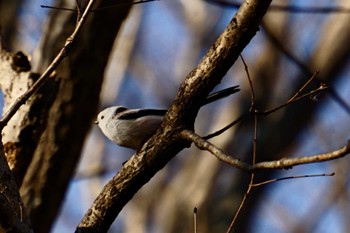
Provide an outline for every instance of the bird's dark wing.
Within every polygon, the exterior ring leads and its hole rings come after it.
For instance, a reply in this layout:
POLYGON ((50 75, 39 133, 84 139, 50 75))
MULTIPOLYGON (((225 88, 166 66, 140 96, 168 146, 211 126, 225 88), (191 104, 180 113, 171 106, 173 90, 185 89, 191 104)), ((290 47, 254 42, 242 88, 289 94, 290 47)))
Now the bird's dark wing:
POLYGON ((167 111, 168 110, 156 109, 140 109, 136 111, 134 111, 126 112, 119 116, 119 119, 127 120, 131 120, 139 118, 144 116, 153 115, 160 116, 164 116, 167 111))

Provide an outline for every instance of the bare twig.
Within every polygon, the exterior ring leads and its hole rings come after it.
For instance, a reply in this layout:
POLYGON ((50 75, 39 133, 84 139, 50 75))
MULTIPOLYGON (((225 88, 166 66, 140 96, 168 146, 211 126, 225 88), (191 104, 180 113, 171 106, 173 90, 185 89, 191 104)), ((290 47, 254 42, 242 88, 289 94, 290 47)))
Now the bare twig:
MULTIPOLYGON (((249 195, 252 188, 252 185, 254 182, 255 173, 253 171, 250 175, 250 181, 248 185, 247 189, 235 214, 228 228, 227 233, 231 233, 240 213, 243 208, 243 207, 246 202, 247 198, 249 195)), ((251 98, 251 105, 249 110, 250 114, 256 112, 255 95, 253 83, 250 76, 248 67, 242 55, 240 57, 244 65, 248 81, 250 86, 251 98)), ((258 117, 255 113, 254 118, 254 130, 253 147, 252 164, 254 165, 256 161, 257 147, 257 139, 258 121, 258 117)))
POLYGON ((195 207, 193 212, 194 224, 194 233, 197 233, 197 213, 198 209, 195 207))
POLYGON ((336 150, 326 153, 319 154, 308 156, 299 157, 291 158, 284 158, 279 160, 273 161, 262 162, 255 164, 253 169, 251 170, 273 169, 281 169, 292 168, 293 166, 311 163, 315 163, 324 162, 340 158, 345 156, 349 154, 350 152, 350 141, 348 141, 346 145, 336 150))
POLYGON ((278 178, 268 180, 263 182, 257 183, 252 184, 253 187, 256 187, 272 183, 284 180, 293 179, 307 178, 314 177, 318 177, 333 176, 335 175, 334 171, 333 173, 323 174, 317 174, 305 175, 293 176, 278 178))
MULTIPOLYGON (((271 5, 269 9, 269 10, 274 11, 280 11, 294 13, 309 13, 314 14, 318 13, 322 14, 335 13, 349 13, 350 9, 342 7, 328 7, 310 6, 312 7, 304 6, 298 6, 288 5, 290 6, 271 5)), ((230 2, 223 0, 205 0, 205 1, 216 4, 224 6, 228 6, 230 7, 237 8, 242 4, 239 2, 234 2, 230 1, 230 2)))
MULTIPOLYGON (((321 85, 316 89, 312 90, 309 92, 302 95, 300 95, 301 91, 305 89, 305 87, 311 83, 311 81, 315 79, 319 72, 315 72, 305 84, 298 90, 294 96, 290 98, 287 102, 277 107, 268 110, 262 111, 258 111, 256 110, 252 111, 252 106, 249 111, 249 112, 243 114, 239 117, 226 126, 217 131, 213 133, 203 137, 203 139, 207 140, 211 138, 215 137, 221 134, 238 123, 246 118, 252 114, 259 115, 268 115, 281 109, 289 105, 301 100, 306 97, 312 96, 328 89, 325 85, 321 85)), ((254 98, 254 96, 251 97, 254 98)))
MULTIPOLYGON (((255 105, 255 95, 254 88, 252 80, 250 76, 248 67, 242 55, 240 55, 240 57, 244 65, 248 81, 250 86, 251 98, 251 104, 249 112, 254 113, 256 112, 255 105)), ((253 148, 253 153, 252 164, 255 164, 256 159, 257 145, 257 137, 258 123, 258 119, 256 113, 254 116, 254 129, 253 148)), ((253 178, 254 174, 252 174, 251 181, 253 181, 253 178)))
POLYGON ((41 86, 44 82, 50 78, 50 76, 58 66, 63 59, 67 56, 71 49, 77 35, 81 29, 87 17, 89 11, 92 7, 95 1, 94 0, 90 0, 83 14, 79 20, 72 34, 68 38, 64 46, 57 55, 52 62, 39 78, 24 94, 19 97, 4 115, 0 121, 0 131, 2 131, 9 121, 17 111, 41 86))
POLYGON ((282 108, 286 107, 286 106, 296 102, 303 99, 303 98, 315 95, 322 91, 325 91, 327 88, 328 87, 322 84, 317 88, 307 93, 300 95, 301 92, 305 89, 307 85, 311 83, 311 81, 315 79, 317 77, 318 73, 319 72, 315 72, 307 82, 298 90, 294 96, 290 98, 287 102, 279 106, 272 109, 267 110, 263 111, 255 111, 255 114, 263 115, 267 115, 277 111, 282 108))
POLYGON ((238 159, 234 159, 234 158, 224 153, 223 150, 215 146, 211 143, 201 138, 200 136, 193 132, 188 130, 183 130, 181 133, 182 137, 194 143, 199 149, 208 151, 218 158, 220 160, 237 168, 241 169, 245 171, 250 171, 251 169, 251 165, 247 163, 243 162, 238 159))
MULTIPOLYGON (((297 58, 297 56, 290 51, 272 32, 266 25, 265 26, 263 21, 262 24, 262 28, 264 29, 265 33, 272 42, 273 45, 278 49, 288 58, 295 64, 305 73, 308 75, 312 75, 312 72, 301 60, 297 58)), ((350 107, 348 103, 333 89, 335 88, 330 87, 329 90, 330 95, 349 115, 350 113, 350 107)))
POLYGON ((239 214, 243 207, 247 199, 247 198, 249 195, 252 188, 251 182, 252 184, 254 177, 254 175, 252 175, 250 181, 250 185, 249 183, 248 188, 245 194, 244 195, 242 200, 235 214, 226 233, 231 233, 236 222, 238 218, 239 214))
POLYGON ((224 127, 219 130, 215 131, 215 132, 203 137, 203 139, 207 140, 211 138, 215 137, 223 133, 241 121, 245 119, 250 115, 251 115, 250 112, 248 112, 244 114, 239 117, 235 120, 231 122, 231 123, 224 127))
POLYGON ((317 94, 322 91, 324 91, 328 88, 327 87, 322 85, 323 86, 318 87, 318 88, 307 93, 293 99, 288 100, 287 102, 275 108, 264 111, 256 111, 255 114, 262 115, 268 115, 281 109, 285 107, 302 99, 306 97, 309 97, 317 94))
MULTIPOLYGON (((227 231, 227 233, 233 232, 232 231, 234 226, 243 207, 246 202, 247 198, 248 197, 253 186, 254 182, 255 173, 253 171, 250 176, 250 181, 247 190, 244 195, 242 200, 231 222, 227 231)), ((256 160, 257 144, 257 135, 258 123, 257 119, 258 117, 259 116, 255 115, 254 120, 254 130, 253 149, 253 156, 252 163, 254 167, 254 165, 256 160)), ((251 106, 255 106, 255 104, 253 101, 251 106)), ((250 90, 253 92, 253 89, 250 90)), ((251 100, 254 101, 254 98, 251 100)), ((252 96, 254 96, 253 93, 252 96)), ((252 109, 253 111, 255 110, 253 109, 252 109)), ((251 82, 250 78, 249 79, 251 82)))
POLYGON ((296 92, 294 96, 290 98, 291 99, 287 101, 289 102, 292 101, 297 98, 304 89, 318 76, 319 72, 320 71, 316 71, 302 87, 296 92))
POLYGON ((251 91, 251 103, 250 112, 254 110, 252 109, 255 109, 255 94, 253 85, 249 72, 248 67, 242 55, 240 55, 241 60, 244 66, 245 70, 248 80, 251 91))
MULTIPOLYGON (((133 5, 150 2, 157 1, 161 1, 159 0, 139 0, 141 1, 137 1, 129 3, 121 3, 110 6, 97 8, 95 9, 91 9, 90 12, 94 12, 103 10, 117 8, 125 6, 133 5)), ((40 5, 41 8, 43 8, 55 10, 62 10, 66 11, 77 12, 77 10, 75 9, 63 7, 58 7, 46 5, 40 5)))
POLYGON ((251 173, 260 170, 284 169, 288 169, 293 167, 293 166, 306 164, 311 163, 315 163, 324 162, 340 158, 345 156, 350 153, 350 141, 344 146, 336 150, 326 153, 300 157, 288 158, 283 158, 278 160, 262 162, 257 163, 252 165, 250 164, 234 158, 226 154, 222 150, 211 143, 205 140, 198 135, 191 131, 187 130, 183 130, 181 133, 182 137, 194 143, 199 149, 208 151, 218 158, 220 160, 232 166, 251 173))
POLYGON ((335 173, 325 174, 306 175, 300 176, 296 176, 286 177, 274 179, 269 180, 264 182, 258 183, 253 184, 254 178, 254 173, 251 174, 250 182, 247 189, 246 193, 245 193, 241 202, 233 218, 227 231, 227 233, 231 233, 236 222, 238 218, 239 214, 243 208, 243 207, 246 202, 247 198, 249 195, 252 189, 252 188, 267 184, 274 182, 285 180, 287 179, 302 178, 326 176, 333 176, 334 174, 335 173))

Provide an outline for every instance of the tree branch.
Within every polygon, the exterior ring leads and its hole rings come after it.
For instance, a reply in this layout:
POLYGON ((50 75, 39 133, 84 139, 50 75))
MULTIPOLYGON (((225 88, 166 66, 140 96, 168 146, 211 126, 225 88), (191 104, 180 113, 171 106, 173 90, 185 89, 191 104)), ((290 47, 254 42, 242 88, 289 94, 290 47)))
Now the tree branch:
POLYGON ((220 160, 232 166, 240 169, 247 172, 251 173, 260 170, 283 169, 289 169, 297 165, 301 165, 311 163, 325 162, 343 157, 350 153, 350 141, 344 146, 334 151, 326 153, 300 157, 290 158, 283 158, 279 160, 262 162, 257 163, 252 165, 235 158, 225 153, 219 148, 214 145, 208 141, 205 140, 195 133, 188 130, 183 130, 181 134, 185 139, 189 141, 194 143, 199 149, 208 151, 220 160))

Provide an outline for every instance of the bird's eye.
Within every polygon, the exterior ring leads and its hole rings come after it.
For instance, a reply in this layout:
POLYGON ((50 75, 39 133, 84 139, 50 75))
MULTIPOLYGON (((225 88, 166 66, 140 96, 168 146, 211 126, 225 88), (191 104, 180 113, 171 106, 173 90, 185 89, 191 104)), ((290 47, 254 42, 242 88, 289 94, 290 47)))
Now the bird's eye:
POLYGON ((101 120, 105 118, 104 117, 102 114, 101 119, 101 120))

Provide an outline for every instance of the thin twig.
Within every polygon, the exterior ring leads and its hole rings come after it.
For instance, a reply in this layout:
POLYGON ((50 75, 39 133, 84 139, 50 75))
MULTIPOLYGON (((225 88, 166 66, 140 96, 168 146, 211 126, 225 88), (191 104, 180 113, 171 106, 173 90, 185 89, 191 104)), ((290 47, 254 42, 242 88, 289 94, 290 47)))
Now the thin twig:
POLYGON ((246 202, 247 198, 249 195, 252 189, 252 188, 267 184, 274 182, 280 181, 288 179, 306 178, 313 177, 319 177, 330 176, 334 176, 335 173, 325 174, 304 175, 298 176, 294 176, 279 178, 269 180, 264 182, 258 183, 253 183, 254 177, 254 173, 251 174, 250 182, 241 202, 235 214, 226 233, 231 233, 236 222, 238 218, 239 214, 243 208, 243 207, 246 202))
POLYGON ((196 207, 195 207, 193 212, 194 224, 194 233, 197 233, 197 211, 198 211, 196 207))
POLYGON ((256 161, 257 149, 257 144, 258 140, 257 136, 258 128, 258 116, 256 115, 254 115, 254 130, 253 147, 253 155, 252 164, 254 165, 256 161))
POLYGON ((68 8, 64 7, 60 7, 45 5, 40 5, 41 8, 55 10, 60 10, 73 12, 77 12, 77 9, 68 8))
POLYGON ((296 92, 294 96, 290 98, 291 99, 287 101, 289 102, 292 101, 299 96, 302 91, 316 78, 319 74, 319 71, 316 71, 302 87, 296 92))
POLYGON ((248 116, 251 115, 250 112, 248 112, 244 114, 239 117, 235 120, 233 121, 229 124, 219 130, 215 131, 215 132, 210 134, 203 137, 203 139, 207 140, 211 138, 215 137, 221 134, 229 129, 244 119, 248 116))
MULTIPOLYGON (((269 9, 269 10, 274 11, 280 11, 294 13, 309 13, 314 14, 318 13, 322 14, 335 13, 349 13, 350 9, 343 7, 328 7, 310 6, 312 7, 304 6, 296 6, 291 5, 287 6, 275 5, 271 5, 269 9)), ((239 2, 230 2, 222 0, 205 0, 205 1, 219 5, 227 6, 231 7, 236 8, 240 7, 241 3, 239 2)))
POLYGON ((315 163, 324 162, 340 158, 345 156, 350 153, 350 141, 348 141, 346 145, 336 150, 326 153, 300 157, 284 158, 277 160, 261 162, 254 164, 253 165, 234 158, 231 156, 225 153, 219 148, 214 145, 208 141, 205 140, 201 137, 195 133, 189 130, 183 130, 180 135, 185 139, 194 143, 199 149, 208 151, 220 160, 232 166, 240 169, 247 172, 251 173, 260 170, 290 169, 294 166, 306 164, 311 163, 315 163))
MULTIPOLYGON (((271 40, 273 45, 278 49, 288 58, 295 64, 305 73, 310 76, 312 72, 310 70, 301 60, 297 58, 297 56, 292 53, 271 31, 265 24, 264 26, 264 22, 262 22, 262 26, 263 30, 270 40, 271 40)), ((349 114, 350 114, 350 107, 348 103, 336 92, 334 88, 330 87, 329 89, 329 93, 332 98, 349 114)))
POLYGON ((252 169, 253 170, 274 169, 288 169, 293 167, 294 166, 306 164, 311 163, 315 163, 324 162, 340 158, 345 156, 349 154, 350 152, 350 141, 348 141, 346 145, 336 150, 326 153, 300 157, 287 158, 283 158, 279 160, 272 161, 260 162, 254 165, 252 169))
POLYGON ((250 193, 252 186, 251 184, 254 178, 254 174, 251 175, 250 184, 249 183, 248 188, 245 194, 244 195, 242 200, 235 214, 226 233, 231 233, 233 229, 233 227, 235 224, 238 218, 239 214, 241 211, 246 201, 248 196, 250 193))
MULTIPOLYGON (((247 198, 248 197, 253 186, 255 174, 253 171, 250 175, 250 180, 249 184, 238 209, 237 210, 231 222, 227 231, 227 233, 231 233, 240 213, 243 208, 243 207, 246 202, 247 198)), ((249 82, 251 95, 251 106, 249 112, 253 113, 256 112, 255 105, 255 91, 254 93, 253 83, 250 76, 248 67, 242 55, 240 55, 240 57, 244 65, 247 76, 249 82)), ((252 164, 254 167, 255 161, 256 163, 257 148, 257 144, 258 140, 257 136, 258 126, 258 115, 254 114, 254 128, 253 145, 252 164)))
POLYGON ((300 100, 301 100, 306 97, 312 96, 328 89, 326 86, 322 85, 316 89, 313 90, 309 92, 304 94, 297 97, 292 97, 295 99, 290 99, 285 103, 279 106, 272 109, 267 110, 263 111, 256 111, 255 114, 262 115, 268 115, 281 109, 291 104, 295 103, 300 100))
MULTIPOLYGON (((240 213, 243 208, 244 204, 246 203, 247 197, 248 197, 253 186, 254 182, 255 173, 253 171, 250 175, 250 181, 247 190, 244 195, 242 200, 231 222, 227 231, 227 233, 231 233, 236 222, 240 213)), ((252 163, 254 167, 254 165, 256 160, 257 146, 257 137, 258 121, 258 117, 256 114, 254 117, 254 129, 253 148, 253 152, 252 163)), ((255 106, 254 99, 254 92, 251 85, 252 98, 252 102, 251 107, 252 105, 251 111, 255 111, 254 106, 255 106)), ((250 78, 249 76, 249 81, 251 82, 250 78)))
POLYGON ((254 110, 252 109, 255 109, 255 94, 254 89, 251 78, 249 72, 248 67, 242 55, 240 53, 240 57, 244 66, 245 70, 247 76, 251 91, 251 103, 250 112, 254 110))
POLYGON ((253 187, 256 187, 272 183, 284 180, 293 179, 307 178, 314 177, 318 177, 333 176, 335 175, 334 171, 333 173, 323 174, 319 174, 303 175, 293 176, 278 178, 268 180, 263 182, 257 183, 252 184, 253 187))
POLYGON ((90 0, 82 16, 79 20, 72 34, 68 37, 64 46, 57 55, 52 62, 39 78, 24 94, 17 98, 13 105, 9 109, 4 115, 0 121, 0 131, 2 131, 9 121, 21 106, 26 103, 26 102, 41 86, 45 82, 50 78, 50 76, 58 66, 63 59, 67 56, 71 49, 77 35, 81 29, 83 24, 87 17, 89 11, 92 7, 95 1, 96 0, 90 0))
MULTIPOLYGON (((159 0, 141 0, 139 1, 138 1, 130 3, 121 3, 110 6, 102 7, 94 9, 91 9, 90 12, 96 12, 98 11, 110 9, 117 8, 125 6, 133 5, 150 2, 157 1, 161 1, 159 0)), ((77 12, 77 9, 68 8, 64 7, 58 7, 46 5, 40 5, 41 8, 43 8, 55 10, 61 10, 66 11, 77 12)))
MULTIPOLYGON (((203 139, 207 140, 214 137, 218 136, 249 116, 252 114, 259 115, 265 115, 265 116, 277 111, 287 106, 303 99, 303 98, 311 96, 319 93, 328 89, 329 88, 324 85, 322 85, 316 89, 302 95, 300 95, 300 92, 306 87, 305 83, 297 92, 294 96, 290 98, 287 102, 277 107, 268 110, 262 111, 256 111, 258 110, 251 111, 251 110, 248 112, 243 114, 239 117, 224 127, 219 130, 215 131, 215 132, 203 137, 203 139)), ((309 80, 314 80, 318 74, 318 72, 315 72, 306 83, 308 85, 311 81, 309 80)))

